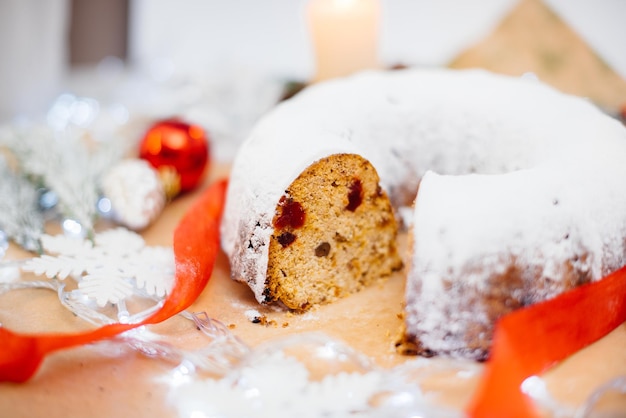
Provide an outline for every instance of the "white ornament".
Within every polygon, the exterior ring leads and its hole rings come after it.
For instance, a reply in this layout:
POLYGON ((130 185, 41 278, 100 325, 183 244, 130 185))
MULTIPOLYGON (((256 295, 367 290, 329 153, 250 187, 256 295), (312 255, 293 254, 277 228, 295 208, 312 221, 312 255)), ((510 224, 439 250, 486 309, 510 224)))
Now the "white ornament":
POLYGON ((164 188, 156 170, 146 161, 138 159, 128 159, 118 163, 109 170, 102 180, 102 189, 105 197, 110 199, 114 220, 134 230, 140 230, 146 227, 160 215, 166 203, 166 198, 164 188))

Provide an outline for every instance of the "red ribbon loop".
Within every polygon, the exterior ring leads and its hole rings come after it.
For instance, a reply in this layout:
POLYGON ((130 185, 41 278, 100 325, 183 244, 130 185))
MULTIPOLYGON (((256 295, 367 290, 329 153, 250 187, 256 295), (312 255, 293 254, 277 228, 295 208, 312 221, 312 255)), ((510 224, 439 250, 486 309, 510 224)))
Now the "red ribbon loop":
POLYGON ((481 380, 472 400, 466 410, 471 417, 478 418, 503 417, 534 418, 539 416, 530 398, 521 391, 521 384, 527 378, 544 372, 553 365, 598 340, 626 321, 626 266, 598 281, 576 288, 547 301, 518 310, 502 318, 496 325, 491 355, 481 380))

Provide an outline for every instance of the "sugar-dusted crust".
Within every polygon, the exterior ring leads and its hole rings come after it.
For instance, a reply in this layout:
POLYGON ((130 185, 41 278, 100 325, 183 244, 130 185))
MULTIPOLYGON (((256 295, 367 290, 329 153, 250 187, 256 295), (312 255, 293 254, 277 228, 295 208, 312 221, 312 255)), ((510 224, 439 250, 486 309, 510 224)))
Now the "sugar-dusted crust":
MULTIPOLYGON (((232 277, 248 283, 261 303, 273 300, 264 290, 276 275, 268 276, 268 262, 278 204, 292 183, 314 163, 332 155, 355 154, 370 162, 380 177, 380 184, 396 209, 408 203, 418 190, 409 233, 413 251, 407 256, 406 333, 425 352, 481 359, 486 356, 494 320, 513 309, 548 298, 574 285, 599 278, 624 264, 626 228, 626 129, 585 100, 563 94, 538 82, 491 74, 483 71, 406 70, 393 72, 370 72, 313 86, 273 110, 258 125, 241 148, 234 162, 222 230, 224 251, 230 256, 232 277)), ((309 175, 298 193, 318 193, 314 175, 309 175)))
MULTIPOLYGON (((488 357, 494 325, 498 318, 515 310, 586 283, 592 280, 590 272, 575 266, 570 262, 565 262, 563 274, 559 280, 555 281, 543 275, 538 266, 528 267, 511 260, 505 272, 492 273, 481 286, 474 286, 454 278, 443 278, 442 283, 446 299, 444 311, 440 308, 441 304, 433 300, 431 295, 421 289, 423 282, 417 281, 411 283, 411 291, 406 293, 407 326, 398 344, 399 350, 411 350, 416 354, 431 356, 437 354, 447 354, 456 357, 484 360, 488 357), (418 311, 433 308, 433 315, 441 315, 440 321, 449 325, 429 328, 427 322, 415 323, 429 316, 418 311)), ((469 276, 477 273, 469 270, 465 274, 469 276)))

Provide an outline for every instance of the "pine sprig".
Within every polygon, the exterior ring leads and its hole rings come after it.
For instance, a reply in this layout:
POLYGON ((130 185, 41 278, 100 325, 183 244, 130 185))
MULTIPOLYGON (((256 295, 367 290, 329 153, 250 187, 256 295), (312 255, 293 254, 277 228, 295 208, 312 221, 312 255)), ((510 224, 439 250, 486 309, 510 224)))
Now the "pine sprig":
POLYGON ((97 217, 97 203, 99 196, 99 186, 102 175, 113 163, 120 159, 126 149, 115 140, 99 143, 89 138, 89 134, 86 130, 71 126, 59 132, 47 126, 35 126, 27 128, 12 127, 0 133, 0 145, 13 155, 18 164, 18 171, 35 185, 47 188, 56 194, 59 204, 58 209, 64 217, 75 220, 82 226, 89 236, 93 236, 94 223, 97 217))
POLYGON ((94 175, 90 168, 88 155, 85 148, 76 137, 74 133, 68 133, 61 135, 47 128, 35 128, 26 133, 16 131, 11 144, 11 150, 19 161, 21 169, 36 181, 40 181, 43 185, 55 193, 58 198, 61 212, 67 217, 76 220, 88 231, 93 231, 93 223, 96 216, 96 205, 98 197, 94 175))
POLYGON ((10 169, 4 157, 0 154, 0 230, 4 231, 8 237, 27 250, 41 253, 41 247, 40 238, 43 232, 44 219, 42 214, 38 209, 38 193, 34 186, 22 176, 15 173, 10 169))

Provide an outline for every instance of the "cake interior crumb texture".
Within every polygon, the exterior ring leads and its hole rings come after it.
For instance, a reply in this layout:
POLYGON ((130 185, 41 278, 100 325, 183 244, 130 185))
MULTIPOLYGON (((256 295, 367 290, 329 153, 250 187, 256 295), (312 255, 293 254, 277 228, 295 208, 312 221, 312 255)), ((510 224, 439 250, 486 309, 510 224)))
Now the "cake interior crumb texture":
POLYGON ((306 169, 289 187, 280 200, 273 220, 274 230, 270 242, 266 294, 267 301, 280 301, 290 309, 304 310, 314 305, 325 303, 354 292, 402 267, 402 262, 397 250, 396 240, 398 227, 389 199, 379 184, 379 178, 373 166, 362 157, 352 154, 337 154, 319 160, 306 169))

